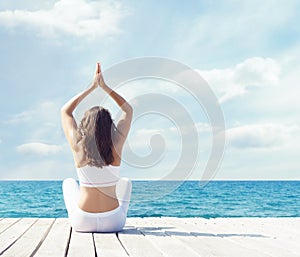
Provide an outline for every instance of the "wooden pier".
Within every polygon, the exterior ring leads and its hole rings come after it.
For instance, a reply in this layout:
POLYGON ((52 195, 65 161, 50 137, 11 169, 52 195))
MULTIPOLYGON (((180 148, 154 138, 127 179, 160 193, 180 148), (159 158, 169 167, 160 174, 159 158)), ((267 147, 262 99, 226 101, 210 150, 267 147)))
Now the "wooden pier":
POLYGON ((123 257, 133 256, 138 257, 159 257, 164 256, 179 257, 211 257, 215 256, 226 257, 255 257, 300 257, 300 218, 220 218, 214 219, 192 218, 174 218, 164 217, 162 218, 128 218, 123 231, 116 233, 80 233, 72 231, 67 219, 63 218, 54 219, 48 218, 0 218, 0 256, 23 257, 71 256, 94 257, 92 256, 123 257))

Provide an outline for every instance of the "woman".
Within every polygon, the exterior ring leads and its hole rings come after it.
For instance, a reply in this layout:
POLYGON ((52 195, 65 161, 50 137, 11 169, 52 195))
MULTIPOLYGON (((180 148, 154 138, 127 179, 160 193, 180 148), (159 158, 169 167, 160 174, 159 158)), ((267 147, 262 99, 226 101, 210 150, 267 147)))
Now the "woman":
POLYGON ((122 230, 125 224, 132 188, 131 182, 127 179, 119 177, 122 149, 130 128, 133 110, 129 103, 122 97, 106 85, 104 81, 99 63, 97 63, 94 79, 91 85, 84 91, 75 96, 64 105, 61 110, 61 116, 63 129, 72 151, 78 176, 80 187, 72 177, 63 181, 63 194, 71 226, 77 231, 86 232, 114 232, 122 230), (78 126, 73 116, 73 112, 80 102, 99 86, 104 90, 116 103, 121 109, 123 114, 116 127, 114 124, 109 111, 101 107, 97 106, 90 109, 85 113, 83 118, 78 126))

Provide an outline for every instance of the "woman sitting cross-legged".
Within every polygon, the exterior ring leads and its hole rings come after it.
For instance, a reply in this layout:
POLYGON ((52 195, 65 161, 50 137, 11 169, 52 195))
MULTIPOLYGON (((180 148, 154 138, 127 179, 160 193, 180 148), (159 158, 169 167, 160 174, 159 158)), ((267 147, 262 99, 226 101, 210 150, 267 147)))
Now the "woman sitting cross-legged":
POLYGON ((125 224, 132 188, 131 181, 125 178, 120 178, 119 174, 122 154, 122 149, 130 128, 133 112, 132 108, 126 100, 105 84, 99 63, 97 63, 93 82, 89 88, 75 96, 64 105, 61 110, 61 116, 63 129, 72 151, 80 185, 72 178, 68 178, 63 181, 63 195, 71 226, 74 230, 82 232, 114 232, 122 230, 125 224), (73 116, 73 112, 80 102, 98 86, 107 93, 116 103, 121 109, 123 114, 119 122, 115 125, 108 110, 100 106, 96 106, 86 111, 79 125, 78 126, 73 116))

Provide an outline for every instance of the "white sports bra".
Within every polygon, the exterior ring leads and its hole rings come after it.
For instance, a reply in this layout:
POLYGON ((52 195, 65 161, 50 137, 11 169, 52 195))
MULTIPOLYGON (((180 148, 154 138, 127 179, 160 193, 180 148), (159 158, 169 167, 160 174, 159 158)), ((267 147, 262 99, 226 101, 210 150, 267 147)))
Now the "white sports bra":
POLYGON ((89 166, 88 165, 78 168, 76 168, 79 181, 80 185, 86 187, 103 187, 112 186, 116 184, 119 180, 120 179, 119 174, 120 170, 120 166, 114 166, 112 165, 104 166, 100 168, 93 166, 89 166))

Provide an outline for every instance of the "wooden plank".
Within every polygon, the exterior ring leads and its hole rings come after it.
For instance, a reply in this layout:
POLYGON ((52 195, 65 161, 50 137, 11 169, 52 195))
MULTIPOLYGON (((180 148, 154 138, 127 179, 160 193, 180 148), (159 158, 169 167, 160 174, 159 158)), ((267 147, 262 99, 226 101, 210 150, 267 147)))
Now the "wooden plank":
POLYGON ((2 233, 6 230, 11 226, 20 220, 19 218, 5 218, 1 220, 0 223, 0 234, 2 233))
POLYGON ((135 228, 125 228, 122 231, 117 233, 119 239, 126 250, 131 257, 149 257, 149 253, 151 256, 160 257, 164 256, 162 252, 150 241, 139 231, 135 228))
MULTIPOLYGON (((244 223, 255 222, 257 226, 258 225, 263 227, 264 226, 273 226, 275 222, 278 229, 277 231, 281 231, 283 230, 289 233, 290 232, 294 234, 300 235, 300 232, 298 228, 300 227, 300 218, 295 217, 293 218, 287 218, 283 217, 277 218, 266 217, 262 218, 255 218, 243 217, 245 218, 241 218, 233 219, 237 221, 237 224, 244 223)), ((222 220, 225 222, 229 219, 223 218, 218 218, 217 220, 221 222, 222 220)))
POLYGON ((205 240, 203 240, 199 241, 195 236, 193 236, 189 233, 175 227, 171 224, 170 224, 165 220, 169 219, 164 217, 165 218, 146 218, 140 221, 135 219, 130 225, 136 224, 137 228, 145 226, 151 227, 152 226, 157 228, 161 231, 168 233, 172 230, 173 230, 173 235, 171 238, 174 240, 180 240, 184 243, 188 242, 188 247, 193 249, 193 250, 197 252, 198 256, 222 256, 215 252, 214 248, 211 247, 211 245, 207 245, 205 240), (178 236, 178 238, 175 237, 175 233, 181 236, 178 236))
POLYGON ((69 248, 67 254, 68 257, 91 257, 96 256, 95 253, 95 249, 93 239, 93 234, 91 233, 83 233, 77 232, 72 230, 71 238, 70 239, 69 248))
POLYGON ((228 220, 224 218, 218 218, 214 223, 221 226, 224 224, 225 228, 231 226, 231 229, 238 229, 239 231, 242 229, 247 229, 248 232, 254 230, 257 232, 265 234, 269 236, 281 238, 285 239, 288 238, 290 243, 296 240, 298 246, 298 239, 300 236, 300 219, 294 218, 255 218, 257 219, 249 218, 241 218, 232 220, 232 222, 228 222, 228 220))
MULTIPOLYGON (((238 219, 217 219, 209 221, 212 229, 217 230, 220 235, 225 232, 226 237, 226 231, 230 231, 234 235, 239 235, 241 236, 229 237, 228 236, 228 240, 231 240, 246 247, 258 250, 274 257, 287 256, 293 257, 299 256, 300 248, 298 241, 299 240, 297 236, 289 233, 289 230, 286 230, 286 235, 283 229, 277 229, 276 224, 280 224, 280 218, 272 221, 267 219, 259 218, 254 219, 249 219, 245 221, 238 219), (260 237, 254 235, 264 235, 260 237)), ((283 220, 282 223, 286 223, 283 220)))
MULTIPOLYGON (((184 237, 177 237, 183 241, 187 244, 191 244, 195 249, 202 251, 204 248, 207 251, 212 251, 210 255, 221 256, 241 256, 245 257, 258 256, 270 256, 272 255, 265 254, 260 251, 256 249, 250 249, 244 246, 233 241, 228 240, 229 238, 238 236, 240 235, 232 235, 232 233, 219 234, 212 230, 211 229, 205 220, 200 220, 203 224, 200 230, 197 226, 189 223, 189 219, 180 220, 176 219, 167 219, 167 224, 172 225, 181 230, 196 236, 196 237, 191 239, 184 237)), ((173 234, 173 231, 169 231, 168 233, 173 234)))
POLYGON ((37 251, 34 256, 35 257, 45 257, 47 256, 64 257, 67 249, 70 237, 71 228, 69 224, 69 222, 67 218, 58 218, 60 219, 56 219, 52 227, 44 241, 41 246, 37 251))
MULTIPOLYGON (((203 221, 195 218, 186 220, 186 222, 192 224, 199 231, 203 231, 197 237, 201 236, 203 232, 209 232, 212 236, 215 235, 215 238, 220 241, 218 244, 218 250, 224 251, 232 256, 237 256, 238 252, 242 252, 238 249, 242 248, 243 257, 250 254, 250 256, 254 254, 255 256, 282 256, 282 253, 278 255, 276 253, 276 251, 265 251, 262 241, 268 238, 265 234, 259 233, 256 228, 255 224, 252 225, 253 227, 251 231, 245 231, 242 233, 232 229, 232 225, 226 226, 225 224, 221 225, 217 225, 217 219, 211 219, 203 221), (250 252, 256 252, 256 254, 252 253, 250 252)), ((230 224, 236 222, 237 218, 230 219, 225 219, 229 225, 230 224)), ((207 237, 206 241, 207 243, 213 241, 207 237)), ((197 231, 193 233, 197 235, 197 231)), ((291 257, 295 255, 292 254, 291 257)))
POLYGON ((42 219, 38 219, 22 236, 19 240, 15 242, 13 246, 3 253, 2 257, 26 257, 31 256, 43 241, 49 230, 54 221, 54 219, 50 218, 44 218, 42 219))
POLYGON ((37 220, 36 218, 25 218, 27 219, 22 219, 16 223, 15 223, 7 229, 2 233, 0 235, 0 255, 8 249, 25 233, 37 220))
MULTIPOLYGON (((147 219, 143 219, 135 220, 135 222, 129 221, 128 224, 133 225, 135 224, 137 229, 143 233, 147 239, 151 241, 165 256, 176 257, 186 256, 195 257, 199 257, 199 253, 195 252, 189 245, 185 244, 181 241, 176 238, 171 237, 170 235, 166 234, 164 228, 159 226, 161 218, 156 218, 154 222, 149 221, 147 217, 147 219)), ((194 237, 193 235, 189 235, 187 236, 194 237)))
MULTIPOLYGON (((270 256, 274 257, 279 256, 299 257, 300 247, 298 243, 299 235, 300 219, 244 218, 220 218, 216 219, 188 218, 128 218, 124 231, 116 233, 84 233, 72 232, 67 256, 94 256, 97 249, 97 256, 110 256, 125 257, 129 254, 136 257, 151 256, 196 256, 206 256, 231 257, 238 256, 249 257, 256 256, 263 257, 270 256)), ((0 221, 0 255, 17 257, 28 256, 40 257, 55 256, 64 256, 69 238, 70 227, 67 219, 15 219, 5 218, 0 221)))
MULTIPOLYGON (((156 224, 160 229, 165 231, 165 233, 170 235, 173 239, 175 238, 180 240, 190 247, 194 249, 198 254, 205 256, 239 256, 242 251, 243 256, 260 256, 257 254, 261 252, 250 250, 239 245, 229 241, 224 238, 213 233, 206 228, 205 227, 201 229, 200 233, 195 226, 188 226, 183 224, 189 219, 175 218, 150 218, 145 221, 145 224, 156 224)), ((270 256, 268 255, 259 255, 262 256, 270 256)))
POLYGON ((94 233, 94 238, 96 251, 98 257, 106 256, 115 257, 129 257, 117 237, 116 233, 94 233))

